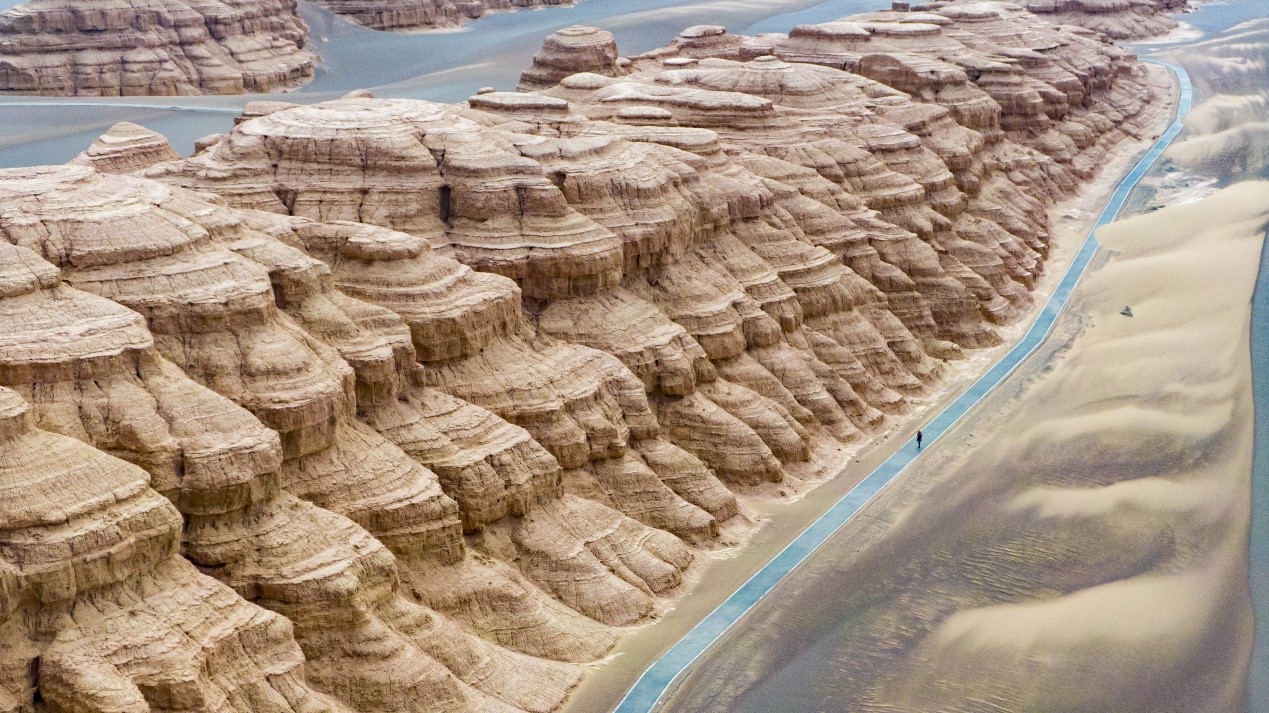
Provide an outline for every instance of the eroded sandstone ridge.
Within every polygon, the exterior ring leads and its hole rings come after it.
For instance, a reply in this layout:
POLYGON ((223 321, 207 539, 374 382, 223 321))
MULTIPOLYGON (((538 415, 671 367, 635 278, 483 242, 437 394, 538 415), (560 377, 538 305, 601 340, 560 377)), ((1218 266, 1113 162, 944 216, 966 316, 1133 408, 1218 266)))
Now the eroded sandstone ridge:
POLYGON ((110 0, 32 0, 0 14, 0 92, 69 96, 228 94, 269 91, 301 84, 313 76, 315 56, 307 49, 307 27, 298 15, 295 0, 110 0))
POLYGON ((1131 57, 1082 30, 1056 28, 1013 6, 958 3, 927 13, 878 13, 755 39, 694 27, 663 51, 621 59, 610 34, 574 27, 550 39, 523 83, 537 92, 479 94, 462 107, 355 96, 313 106, 253 103, 230 133, 205 140, 193 158, 176 158, 161 137, 134 125, 117 126, 68 166, 0 171, 0 388, 0 437, 26 446, 0 449, 0 487, 6 495, 0 521, 0 642, 21 655, 0 665, 0 711, 31 711, 39 700, 69 710, 204 710, 549 711, 561 702, 587 662, 604 655, 623 628, 658 616, 708 550, 739 540, 748 528, 743 499, 800 493, 834 472, 851 452, 913 411, 966 351, 1000 344, 998 329, 1026 312, 1049 251, 1047 208, 1090 176, 1117 142, 1147 133, 1170 88, 1131 57), (92 617, 68 617, 90 601, 92 617))
POLYGON ((1024 4, 1030 11, 1042 15, 1050 21, 1077 25, 1101 32, 1114 39, 1138 39, 1167 33, 1177 27, 1177 22, 1168 15, 1186 11, 1190 0, 1025 0, 1024 4))
POLYGON ((572 5, 575 0, 393 0, 386 2, 371 0, 316 0, 317 3, 360 24, 374 29, 394 31, 434 29, 455 27, 469 20, 478 18, 492 12, 572 5))

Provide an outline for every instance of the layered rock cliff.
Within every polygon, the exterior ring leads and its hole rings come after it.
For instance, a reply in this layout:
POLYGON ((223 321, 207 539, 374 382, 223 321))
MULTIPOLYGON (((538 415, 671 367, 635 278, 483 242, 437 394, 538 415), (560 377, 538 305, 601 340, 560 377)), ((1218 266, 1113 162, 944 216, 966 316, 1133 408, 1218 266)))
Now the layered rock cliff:
POLYGON ((0 14, 0 92, 69 96, 228 94, 269 91, 302 84, 313 76, 315 56, 307 49, 307 27, 299 17, 295 0, 223 0, 190 2, 176 0, 32 0, 0 14))
POLYGON ((1050 21, 1076 25, 1099 31, 1114 39, 1138 39, 1167 33, 1177 27, 1177 22, 1168 15, 1185 11, 1189 4, 1189 0, 1026 0, 1024 4, 1028 10, 1041 15, 1050 21))
MULTIPOLYGON (((964 352, 1001 343, 997 328, 1024 315, 1050 249, 1047 209, 1089 176, 1116 143, 1148 132, 1170 89, 1129 56, 1082 32, 1052 27, 1017 8, 958 3, 931 13, 880 13, 755 39, 694 27, 663 51, 621 59, 609 34, 577 27, 551 38, 524 81, 538 92, 478 94, 462 107, 355 96, 311 106, 253 103, 230 133, 207 139, 193 158, 176 158, 160 136, 128 124, 114 128, 69 166, 0 170, 0 388, 17 420, 0 421, 0 438, 58 438, 133 485, 82 475, 84 517, 105 521, 139 492, 165 545, 133 563, 121 553, 110 576, 63 586, 56 600, 33 596, 29 561, 75 561, 18 552, 31 526, 78 527, 38 484, 56 448, 34 448, 11 468, 0 454, 0 485, 55 513, 0 528, 0 637, 27 657, 0 672, 0 710, 30 710, 37 698, 80 710, 132 710, 93 698, 119 689, 135 709, 214 710, 550 711, 625 627, 655 618, 692 575, 694 561, 749 529, 743 499, 802 493, 923 402, 964 352), (214 636, 232 638, 258 620, 274 627, 202 667, 177 675, 123 628, 106 660, 48 668, 50 641, 84 639, 55 615, 84 597, 135 607, 188 581, 224 601, 214 636)), ((199 598, 182 594, 183 607, 162 610, 162 627, 198 632, 184 645, 206 651, 199 598)))
POLYGON ((469 20, 479 18, 491 12, 573 5, 575 0, 394 0, 385 3, 372 0, 316 0, 317 3, 364 26, 379 30, 400 31, 434 29, 455 27, 469 20))
MULTIPOLYGON (((32 0, 0 14, 0 92, 69 96, 228 94, 263 92, 300 85, 312 78, 316 57, 307 47, 307 26, 299 16, 295 0, 219 0, 212 2, 170 0, 32 0)), ((400 0, 388 4, 363 0, 316 0, 323 6, 372 29, 405 31, 453 27, 489 12, 572 4, 571 0, 400 0)), ((1026 0, 1025 8, 1054 22, 1083 26, 1117 39, 1158 35, 1177 26, 1166 13, 1184 10, 1186 0, 1026 0)), ((597 45, 589 28, 569 28, 552 36, 523 80, 524 88, 545 88, 574 73, 593 70, 618 62, 614 49, 600 39, 597 45)), ((698 27, 675 42, 693 52, 734 59, 741 46, 737 38, 716 34, 718 28, 698 27)), ((948 0, 936 0, 918 7, 937 11, 950 6, 948 0)), ((826 30, 806 30, 817 36, 840 31, 827 26, 826 30)))

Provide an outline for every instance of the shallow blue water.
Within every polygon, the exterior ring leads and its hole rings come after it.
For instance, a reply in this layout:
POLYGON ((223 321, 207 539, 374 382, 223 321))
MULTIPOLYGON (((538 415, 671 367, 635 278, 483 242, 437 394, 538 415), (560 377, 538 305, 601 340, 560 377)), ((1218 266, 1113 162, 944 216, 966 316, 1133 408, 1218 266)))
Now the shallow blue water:
POLYGON ((1245 21, 1262 18, 1269 14, 1269 3, 1265 0, 1254 0, 1250 2, 1245 0, 1232 2, 1220 2, 1202 5, 1192 12, 1176 16, 1180 20, 1201 30, 1210 35, 1221 32, 1245 21))
POLYGON ((755 23, 741 30, 742 33, 752 35, 766 33, 786 33, 793 27, 803 24, 814 24, 832 21, 850 15, 889 7, 890 3, 879 4, 866 0, 827 0, 800 10, 779 14, 755 23))
MULTIPOLYGON (((823 22, 854 13, 887 7, 890 0, 792 0, 717 2, 690 2, 683 0, 586 0, 576 7, 491 15, 471 23, 462 32, 403 35, 369 31, 303 2, 303 13, 313 30, 312 47, 324 57, 316 79, 291 100, 314 101, 359 87, 383 85, 378 94, 459 102, 481 85, 510 89, 546 34, 568 24, 583 23, 612 29, 624 54, 634 54, 666 44, 682 27, 699 23, 720 24, 740 33, 786 32, 798 24, 823 22)), ((17 106, 13 98, 0 99, 0 167, 64 162, 76 154, 113 123, 124 120, 136 121, 169 136, 178 150, 189 153, 196 137, 228 129, 239 107, 253 97, 162 100, 152 107, 110 107, 88 102, 72 105, 17 106)), ((1258 623, 1255 658, 1248 690, 1250 711, 1269 713, 1269 250, 1263 258, 1252 328, 1254 378, 1257 406, 1251 568, 1258 623)), ((1269 0, 1244 0, 1205 5, 1179 18, 1211 35, 1242 22, 1267 15, 1269 0)), ((0 11, 19 5, 23 0, 0 0, 0 11)))
POLYGON ((1251 344, 1255 406, 1255 442, 1252 487, 1252 524, 1250 542, 1250 577, 1257 622, 1254 654, 1248 685, 1248 712, 1259 713, 1269 712, 1269 249, 1262 250, 1258 282, 1253 301, 1251 344))
MULTIPOLYGON (((365 29, 304 0, 300 11, 311 28, 311 47, 322 56, 315 80, 295 93, 233 97, 191 97, 136 100, 157 105, 153 108, 103 107, 111 100, 81 101, 83 105, 31 106, 33 101, 19 97, 0 97, 0 167, 66 162, 114 123, 126 119, 163 132, 179 152, 190 153, 197 138, 231 128, 231 116, 252 98, 277 98, 303 102, 324 101, 356 88, 373 87, 377 95, 454 102, 463 101, 482 85, 511 90, 546 34, 578 22, 612 30, 624 55, 636 54, 664 45, 684 27, 694 24, 720 24, 737 33, 785 32, 800 24, 829 21, 850 14, 889 7, 888 0, 585 0, 573 7, 493 14, 470 23, 460 31, 410 34, 386 33, 365 29), (192 108, 218 107, 222 113, 195 112, 192 108)), ((1218 30, 1255 15, 1266 0, 1209 5, 1185 18, 1203 29, 1218 30)), ((0 0, 0 10, 20 4, 17 0, 0 0)))

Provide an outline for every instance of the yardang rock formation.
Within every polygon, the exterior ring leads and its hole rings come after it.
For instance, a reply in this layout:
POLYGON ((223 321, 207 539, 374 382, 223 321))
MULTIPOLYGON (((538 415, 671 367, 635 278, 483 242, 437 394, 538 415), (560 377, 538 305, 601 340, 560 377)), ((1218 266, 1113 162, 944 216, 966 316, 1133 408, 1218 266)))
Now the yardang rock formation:
POLYGON ((681 590, 701 553, 744 536, 743 498, 792 495, 833 474, 851 451, 903 417, 943 380, 947 361, 1002 341, 996 329, 1025 313, 1049 251, 1047 208, 1093 174, 1115 144, 1151 133, 1171 89, 1166 80, 1088 30, 1055 27, 1013 5, 956 3, 925 13, 878 13, 755 39, 697 26, 660 51, 623 60, 606 32, 574 27, 550 39, 517 93, 482 93, 461 106, 355 96, 317 105, 251 104, 235 128, 179 159, 156 133, 120 125, 69 165, 0 171, 0 513, 0 647, 0 710, 550 711, 625 627, 655 618, 681 590))
POLYGON ((377 30, 404 31, 456 27, 469 20, 479 18, 491 12, 573 5, 575 0, 393 0, 387 3, 370 0, 316 0, 319 4, 357 23, 377 30))
POLYGON ((208 4, 173 0, 33 0, 0 14, 0 92, 71 96, 230 94, 268 91, 302 84, 313 76, 315 56, 307 49, 307 27, 297 14, 295 0, 225 0, 208 4))
POLYGON ((1178 23, 1168 15, 1185 11, 1189 4, 1189 0, 1026 0, 1024 4, 1028 10, 1039 14, 1054 22, 1074 24, 1099 31, 1114 39, 1138 39, 1166 33, 1176 28, 1178 23))

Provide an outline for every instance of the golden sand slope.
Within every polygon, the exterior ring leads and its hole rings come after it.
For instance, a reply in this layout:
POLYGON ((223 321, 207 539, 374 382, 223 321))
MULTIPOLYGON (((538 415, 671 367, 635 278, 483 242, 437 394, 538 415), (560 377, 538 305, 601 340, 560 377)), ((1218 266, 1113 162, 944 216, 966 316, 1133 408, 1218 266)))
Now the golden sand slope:
POLYGON ((1200 104, 1186 119, 1187 137, 1169 148, 1165 155, 1188 169, 1225 178, 1254 175, 1265 170, 1269 163, 1269 94, 1222 94, 1214 96, 1200 104))
POLYGON ((960 574, 976 561, 987 579, 956 586, 959 610, 935 623, 879 682, 879 698, 917 709, 987 710, 973 699, 997 699, 1009 710, 1050 710, 1059 700, 1063 710, 1237 710, 1244 683, 1252 624, 1245 581, 1252 427, 1248 324, 1264 226, 1269 220, 1269 184, 1242 184, 1205 201, 1126 221, 1102 232, 1102 242, 1122 254, 1085 284, 1089 327, 1018 407, 1012 429, 996 434, 965 466, 984 473, 947 514, 977 509, 988 517, 957 532, 960 574), (993 672, 956 689, 931 684, 945 676, 960 679, 993 672), (1001 597, 1011 573, 1028 573, 1020 590, 1001 597), (1027 523, 1025 540, 1007 536, 1018 522, 1027 523), (1134 310, 1131 319, 1118 314, 1125 304, 1134 310))

